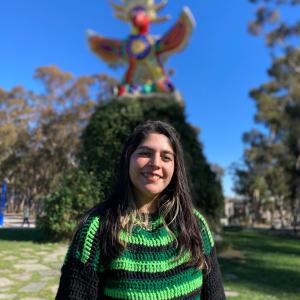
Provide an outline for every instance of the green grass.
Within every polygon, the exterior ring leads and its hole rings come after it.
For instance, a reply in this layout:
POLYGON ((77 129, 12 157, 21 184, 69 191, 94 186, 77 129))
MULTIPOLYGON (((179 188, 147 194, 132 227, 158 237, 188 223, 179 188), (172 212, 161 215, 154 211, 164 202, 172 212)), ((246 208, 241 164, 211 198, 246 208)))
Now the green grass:
MULTIPOLYGON (((224 241, 227 247, 223 252, 219 251, 222 271, 226 290, 238 292, 239 296, 228 299, 248 300, 300 300, 300 239, 282 236, 275 236, 267 233, 252 230, 232 229, 225 229, 224 241)), ((0 278, 8 279, 14 283, 4 287, 0 280, 0 299, 8 299, 18 300, 30 298, 35 298, 47 300, 54 299, 57 285, 59 280, 59 272, 67 246, 65 243, 51 243, 45 241, 40 231, 33 229, 0 229, 0 278), (36 263, 47 267, 49 275, 37 271, 26 272, 15 267, 27 260, 36 260, 36 263), (38 292, 21 292, 22 288, 30 283, 46 281, 45 287, 38 292), (16 276, 28 274, 29 278, 25 280, 19 280, 16 276), (58 258, 51 261, 46 259, 59 252, 58 258), (2 298, 6 295, 16 295, 11 298, 2 298), (6 257, 11 257, 8 261, 6 257)))
POLYGON ((39 299, 47 300, 54 299, 59 280, 60 270, 66 251, 67 245, 63 243, 54 243, 46 242, 40 230, 23 228, 25 229, 0 229, 0 295, 0 299, 11 299, 16 300, 31 299, 39 299), (43 287, 38 291, 22 291, 23 287, 27 287, 32 283, 42 283, 43 287), (23 267, 27 264, 31 266, 36 266, 36 270, 29 270, 23 267), (4 280, 9 280, 9 284, 1 283, 4 280))
POLYGON ((285 236, 277 236, 266 231, 261 231, 237 229, 227 229, 225 232, 224 241, 229 246, 227 250, 221 252, 221 258, 219 259, 223 275, 226 290, 236 291, 240 295, 234 299, 245 300, 266 300, 270 299, 300 300, 300 239, 293 238, 285 236))

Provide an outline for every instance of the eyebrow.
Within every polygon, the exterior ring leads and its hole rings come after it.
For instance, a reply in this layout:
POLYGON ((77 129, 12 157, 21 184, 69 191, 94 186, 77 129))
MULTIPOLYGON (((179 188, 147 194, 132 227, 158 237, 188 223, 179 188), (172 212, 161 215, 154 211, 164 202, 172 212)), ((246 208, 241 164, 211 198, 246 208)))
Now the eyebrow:
MULTIPOLYGON (((148 150, 153 152, 153 149, 149 147, 145 146, 140 146, 136 149, 138 150, 143 149, 148 150)), ((174 153, 172 151, 166 150, 161 151, 165 154, 169 154, 174 156, 174 153)))

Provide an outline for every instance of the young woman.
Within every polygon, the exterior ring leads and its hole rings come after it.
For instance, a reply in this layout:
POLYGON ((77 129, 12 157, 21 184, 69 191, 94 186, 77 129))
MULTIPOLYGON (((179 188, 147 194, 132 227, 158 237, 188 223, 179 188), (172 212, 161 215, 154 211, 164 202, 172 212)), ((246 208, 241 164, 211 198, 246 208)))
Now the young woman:
POLYGON ((225 299, 224 291, 213 239, 205 219, 193 206, 183 158, 183 151, 176 132, 169 124, 159 121, 149 121, 138 126, 127 140, 122 153, 114 189, 106 201, 92 210, 79 227, 70 246, 63 265, 59 288, 56 299, 60 300, 133 299, 201 299, 218 300, 225 299))

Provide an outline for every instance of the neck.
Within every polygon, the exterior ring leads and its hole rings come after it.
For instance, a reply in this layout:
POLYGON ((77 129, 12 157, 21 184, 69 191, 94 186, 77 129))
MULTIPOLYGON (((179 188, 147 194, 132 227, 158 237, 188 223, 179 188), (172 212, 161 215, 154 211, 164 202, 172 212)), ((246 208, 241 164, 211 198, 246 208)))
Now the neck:
POLYGON ((157 204, 158 200, 157 197, 154 198, 146 200, 137 200, 137 205, 136 203, 137 208, 140 213, 147 213, 145 214, 154 213, 157 209, 157 204))
POLYGON ((139 30, 141 35, 147 35, 149 33, 149 29, 148 26, 145 25, 145 26, 140 27, 139 30))
POLYGON ((132 30, 132 34, 137 35, 147 35, 149 32, 149 26, 144 25, 146 26, 141 26, 139 27, 133 26, 132 30))

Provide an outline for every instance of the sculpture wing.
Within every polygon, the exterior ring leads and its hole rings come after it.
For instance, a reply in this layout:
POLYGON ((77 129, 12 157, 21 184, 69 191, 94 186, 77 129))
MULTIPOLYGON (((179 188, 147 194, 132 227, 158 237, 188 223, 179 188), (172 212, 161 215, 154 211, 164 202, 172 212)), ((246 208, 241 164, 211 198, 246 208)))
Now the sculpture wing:
POLYGON ((117 65, 126 63, 126 53, 123 41, 112 39, 107 38, 97 35, 93 32, 92 31, 88 31, 87 36, 88 34, 88 42, 90 47, 93 52, 107 63, 112 66, 117 66, 117 65))
POLYGON ((192 31, 195 26, 195 22, 192 14, 188 7, 184 7, 184 8, 179 18, 173 27, 161 38, 156 42, 156 53, 159 55, 163 54, 164 57, 169 55, 173 53, 181 51, 186 45, 188 41, 192 31))

